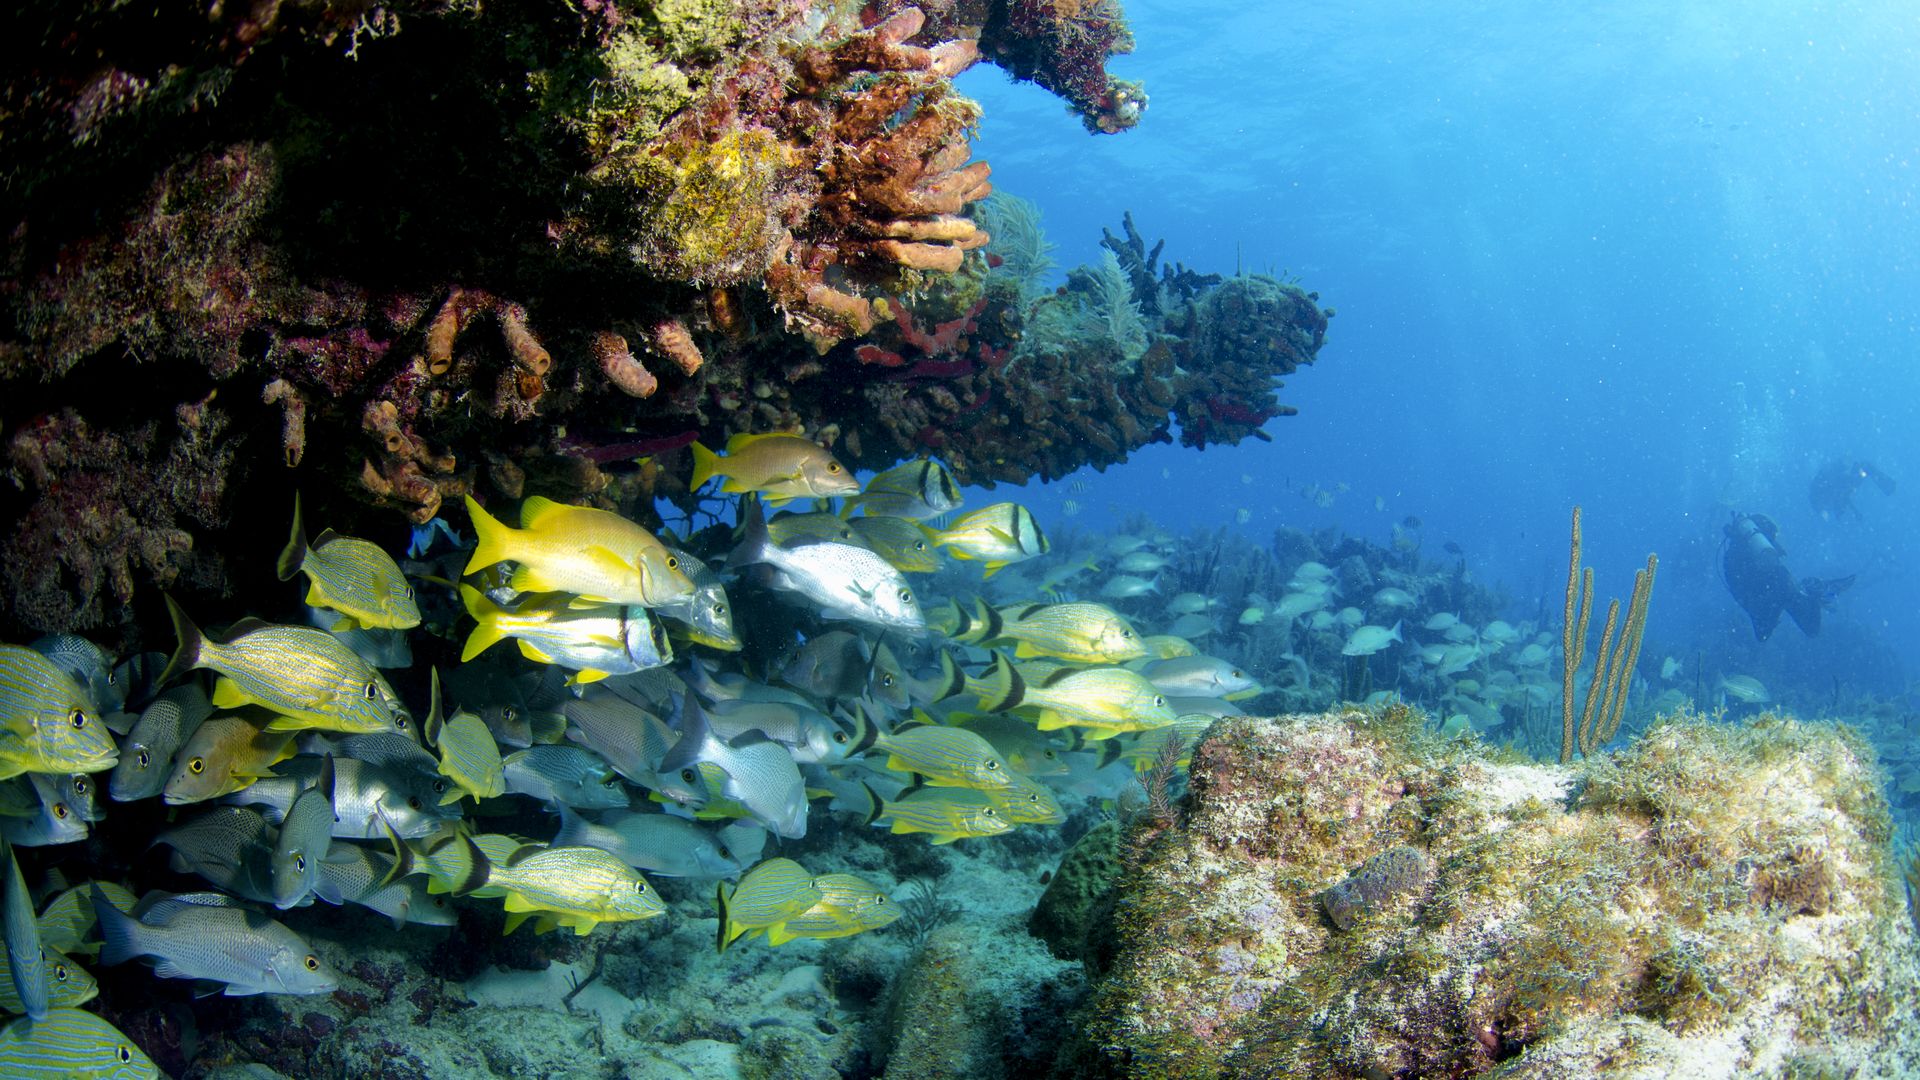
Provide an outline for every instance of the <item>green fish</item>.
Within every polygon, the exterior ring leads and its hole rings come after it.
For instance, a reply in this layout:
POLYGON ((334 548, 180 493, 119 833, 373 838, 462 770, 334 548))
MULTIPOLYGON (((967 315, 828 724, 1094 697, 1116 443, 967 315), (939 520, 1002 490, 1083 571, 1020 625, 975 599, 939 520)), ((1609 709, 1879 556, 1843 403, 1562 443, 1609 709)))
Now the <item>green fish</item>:
POLYGON ((1037 726, 1042 732, 1071 727, 1083 728, 1087 739, 1105 739, 1121 733, 1169 726, 1177 719, 1163 695, 1139 673, 1116 667, 1075 668, 1060 667, 1040 673, 1031 666, 1019 671, 998 653, 984 679, 968 679, 968 689, 978 695, 980 708, 997 713, 1021 706, 1037 712, 1037 726))
POLYGON ((856 875, 841 873, 827 873, 814 878, 811 885, 820 892, 820 899, 803 912, 767 929, 767 939, 775 947, 798 937, 822 939, 844 937, 885 927, 900 918, 902 913, 898 905, 882 890, 856 875))
POLYGON ((130 1039, 106 1021, 89 1012, 74 1008, 55 1008, 41 1022, 21 1017, 0 1030, 0 1074, 15 1080, 157 1080, 161 1071, 130 1039))
POLYGON ((243 620, 231 629, 226 644, 210 641, 169 595, 166 599, 179 643, 162 683, 175 674, 205 668, 221 674, 210 701, 217 708, 228 709, 252 702, 278 714, 268 730, 317 729, 347 733, 405 730, 381 678, 368 663, 328 632, 312 627, 270 624, 254 619, 243 620))
POLYGON ((527 843, 493 865, 485 886, 475 892, 481 896, 503 895, 507 919, 504 931, 509 934, 528 918, 535 918, 538 932, 563 925, 584 936, 603 922, 633 921, 663 915, 667 907, 639 872, 611 853, 592 846, 550 847, 527 843))
POLYGON ((790 859, 775 858, 756 864, 731 890, 723 883, 716 887, 719 923, 717 942, 721 952, 742 935, 771 928, 807 911, 820 901, 823 893, 814 884, 813 876, 802 866, 790 859))
POLYGON ((962 838, 1000 835, 1014 827, 996 808, 985 793, 972 789, 925 787, 909 791, 896 800, 882 802, 878 817, 890 819, 890 831, 895 834, 922 832, 931 834, 933 844, 946 844, 962 838))
POLYGON ((305 604, 337 611, 343 617, 329 628, 335 632, 356 629, 405 629, 420 625, 421 617, 413 591, 393 558, 380 545, 325 530, 309 544, 302 520, 300 496, 296 493, 292 530, 288 544, 278 559, 277 571, 284 582, 303 572, 310 578, 305 604))
POLYGON ((864 540, 854 529, 849 522, 835 514, 822 511, 806 513, 784 513, 776 515, 768 521, 768 534, 772 542, 784 547, 828 541, 867 547, 864 540))
POLYGON ((1015 653, 1018 658, 1048 657, 1084 664, 1117 664, 1148 656, 1140 636, 1128 620, 1104 604, 1087 602, 1024 605, 1000 610, 1000 637, 1017 642, 1015 653))
POLYGON ((825 498, 857 494, 860 488, 849 470, 828 451, 805 437, 781 433, 755 434, 738 433, 729 438, 724 459, 696 441, 692 446, 695 467, 687 489, 694 492, 715 475, 724 478, 720 491, 730 494, 758 491, 773 506, 798 498, 825 498))
POLYGON ((962 493, 950 472, 939 462, 929 458, 907 461, 879 473, 869 480, 862 493, 847 500, 848 508, 857 506, 866 514, 928 521, 962 506, 962 493))
POLYGON ((865 516, 851 519, 848 523, 862 542, 903 573, 934 573, 945 565, 940 557, 934 532, 922 524, 902 517, 884 516, 865 516))
POLYGON ((100 720, 84 687, 40 653, 25 647, 0 646, 0 780, 29 772, 63 773, 100 771, 114 767, 118 759, 111 734, 100 720))
POLYGON ((506 791, 503 762, 493 734, 479 715, 459 710, 450 718, 442 719, 441 690, 438 670, 434 669, 431 676, 431 708, 427 722, 427 737, 439 752, 439 772, 452 783, 440 799, 442 805, 456 802, 470 794, 476 801, 504 795, 506 791))
POLYGON ((1017 780, 993 746, 979 735, 960 727, 916 725, 903 725, 890 733, 877 736, 874 746, 887 754, 887 768, 922 775, 928 785, 979 789, 1010 788, 1017 780))
POLYGON ((936 541, 957 558, 984 562, 988 578, 1005 566, 1049 552, 1051 544, 1028 510, 1014 503, 1003 502, 966 514, 936 534, 936 541))

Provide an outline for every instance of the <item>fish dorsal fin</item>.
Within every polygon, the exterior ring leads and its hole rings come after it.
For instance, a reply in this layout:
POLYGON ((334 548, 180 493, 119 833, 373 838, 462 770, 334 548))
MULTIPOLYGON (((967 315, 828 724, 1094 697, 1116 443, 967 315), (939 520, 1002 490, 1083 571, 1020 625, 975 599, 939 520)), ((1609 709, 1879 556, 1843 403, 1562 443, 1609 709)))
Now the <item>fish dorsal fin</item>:
POLYGON ((534 844, 524 844, 509 854, 503 865, 509 868, 516 867, 527 859, 540 852, 548 850, 545 846, 534 844))
POLYGON ((1025 621, 1051 605, 1040 603, 1032 603, 1012 609, 1010 616, 1011 621, 1016 622, 1025 621))
POLYGON ((735 454, 754 444, 771 439, 780 439, 799 438, 788 433, 782 432, 756 433, 743 433, 731 434, 726 445, 726 453, 735 454))
POLYGON ((577 508, 542 496, 528 496, 523 502, 520 509, 521 528, 526 529, 535 528, 543 522, 555 516, 577 508))
POLYGON ((1050 672, 1039 681, 1038 685, 1043 688, 1051 688, 1056 686, 1067 678, 1080 673, 1083 669, 1070 666, 1064 666, 1050 672))
POLYGON ((319 535, 313 538, 310 544, 310 548, 317 551, 336 541, 347 538, 329 528, 323 530, 319 535))
POLYGON ((258 631, 269 628, 275 625, 257 617, 249 616, 241 619, 232 624, 227 628, 226 637, 229 642, 258 631))

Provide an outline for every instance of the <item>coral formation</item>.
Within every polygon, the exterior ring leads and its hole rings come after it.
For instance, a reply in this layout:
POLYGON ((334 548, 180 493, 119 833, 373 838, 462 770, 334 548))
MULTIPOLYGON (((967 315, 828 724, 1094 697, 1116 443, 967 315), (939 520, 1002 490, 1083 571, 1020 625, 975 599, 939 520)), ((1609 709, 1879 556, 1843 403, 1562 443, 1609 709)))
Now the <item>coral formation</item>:
POLYGON ((1920 981, 1911 925, 1892 881, 1887 811, 1871 750, 1847 729, 1767 715, 1743 727, 1682 714, 1663 721, 1623 751, 1574 769, 1513 761, 1469 743, 1435 740, 1411 709, 1218 722, 1195 751, 1186 823, 1148 839, 1116 887, 1117 956, 1094 990, 1084 1039, 1062 1064, 1062 1074, 1083 1076, 1774 1075, 1817 1057, 1855 1075, 1890 1075, 1920 1052, 1901 1031, 1898 1008, 1920 981))

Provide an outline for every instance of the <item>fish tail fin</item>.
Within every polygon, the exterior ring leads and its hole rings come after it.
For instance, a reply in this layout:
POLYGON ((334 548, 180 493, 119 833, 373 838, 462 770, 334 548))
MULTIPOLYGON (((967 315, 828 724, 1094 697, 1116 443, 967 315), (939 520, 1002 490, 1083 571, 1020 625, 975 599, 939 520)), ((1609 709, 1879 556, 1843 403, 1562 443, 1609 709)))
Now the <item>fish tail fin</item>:
POLYGON ((138 937, 141 924, 130 915, 115 907, 96 883, 89 887, 90 898, 103 939, 99 958, 101 963, 109 965, 122 963, 141 954, 138 937))
POLYGON ((862 754, 873 747, 880 734, 880 727, 861 702, 856 699, 853 709, 856 727, 846 755, 851 756, 862 754))
MULTIPOLYGON (((430 707, 422 729, 428 745, 437 749, 445 722, 443 710, 441 683, 437 665, 430 667, 430 707)), ((463 589, 471 587, 462 585, 463 589)))
POLYGON ((558 804, 561 821, 561 826, 549 844, 555 847, 580 846, 586 845, 585 837, 586 823, 582 818, 563 803, 558 804))
POLYGON ((932 699, 936 702, 957 696, 966 689, 966 677, 954 662, 950 653, 943 649, 940 654, 940 688, 937 696, 932 699))
POLYGON ((872 786, 865 781, 860 781, 861 786, 869 801, 869 806, 862 816, 862 825, 872 826, 884 812, 885 803, 872 786))
POLYGON ((764 512, 758 500, 751 500, 742 515, 741 524, 743 532, 742 539, 728 556, 726 566, 730 568, 764 561, 766 549, 772 545, 764 512))
POLYGON ((1025 681, 1003 654, 996 653, 993 662, 984 678, 985 688, 980 694, 978 704, 981 709, 992 712, 1006 711, 1020 704, 1026 690, 1025 681))
POLYGON ((469 613, 476 621, 477 625, 463 649, 461 658, 463 663, 471 660, 506 636, 499 624, 499 616, 503 611, 477 589, 463 583, 459 588, 463 603, 469 613))
POLYGON ((512 535, 514 531, 487 512, 472 496, 467 495, 465 502, 476 537, 476 545, 463 574, 470 574, 512 558, 512 535))
POLYGON ((309 545, 302 518, 302 505, 300 493, 296 490, 290 539, 278 559, 276 569, 280 581, 288 581, 297 575, 306 557, 309 545))
POLYGON ((731 939, 729 932, 729 913, 728 908, 729 898, 725 883, 717 883, 716 888, 716 902, 718 913, 718 923, 716 940, 717 952, 724 953, 731 939))
POLYGON ((197 667, 205 642, 204 634, 170 595, 163 594, 178 643, 176 649, 155 685, 164 686, 173 679, 197 667))
POLYGON ((723 468, 720 457, 713 451, 705 447, 702 443, 695 441, 691 445, 694 462, 693 472, 688 485, 688 491, 698 490, 706 481, 721 473, 723 468))

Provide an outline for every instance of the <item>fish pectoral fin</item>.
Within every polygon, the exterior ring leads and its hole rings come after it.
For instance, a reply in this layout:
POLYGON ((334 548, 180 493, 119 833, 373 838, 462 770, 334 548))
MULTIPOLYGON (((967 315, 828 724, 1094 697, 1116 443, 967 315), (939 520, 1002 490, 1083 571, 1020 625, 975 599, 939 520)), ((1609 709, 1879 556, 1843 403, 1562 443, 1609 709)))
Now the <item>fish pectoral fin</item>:
POLYGON ((589 545, 580 553, 597 571, 612 576, 620 576, 634 571, 635 567, 633 562, 623 557, 613 550, 602 545, 589 545))
MULTIPOLYGON (((1039 715, 1036 726, 1039 731, 1050 731, 1077 726, 1074 719, 1056 710, 1050 709, 1041 709, 1039 715)), ((1093 738, 1090 727, 1088 737, 1093 738)))
POLYGON ((588 669, 577 671, 571 681, 576 685, 582 685, 589 684, 603 680, 610 676, 610 672, 588 669))
POLYGON ((798 937, 788 929, 786 922, 780 922, 766 928, 766 936, 769 944, 776 947, 794 939, 798 937))
POLYGON ((546 664, 554 664, 554 659, 532 643, 524 639, 517 639, 519 649, 525 657, 536 662, 546 664))
POLYGON ((216 679, 211 701, 216 708, 225 709, 237 708, 252 702, 234 681, 225 676, 221 676, 216 679))

